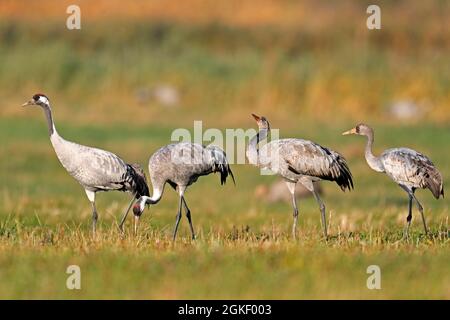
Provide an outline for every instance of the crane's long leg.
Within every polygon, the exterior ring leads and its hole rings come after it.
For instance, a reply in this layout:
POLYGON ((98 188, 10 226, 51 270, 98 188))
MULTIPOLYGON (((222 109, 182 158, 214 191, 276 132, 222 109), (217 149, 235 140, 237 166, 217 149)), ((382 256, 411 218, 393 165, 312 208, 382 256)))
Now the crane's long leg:
POLYGON ((92 206, 92 229, 94 236, 96 233, 96 225, 98 220, 98 216, 95 204, 95 202, 91 202, 92 206))
POLYGON ((327 231, 326 214, 326 210, 325 206, 323 202, 319 196, 317 192, 314 188, 314 184, 313 186, 313 190, 312 192, 319 206, 321 213, 321 218, 323 230, 324 235, 325 239, 328 239, 327 231))
POLYGON ((286 183, 290 193, 291 193, 293 209, 293 220, 294 218, 292 229, 292 235, 295 240, 296 238, 296 232, 298 221, 298 209, 295 195, 295 191, 296 183, 288 181, 286 183))
POLYGON ((190 210, 188 207, 185 199, 183 195, 182 199, 184 206, 186 214, 186 216, 188 220, 190 227, 191 234, 192 236, 192 240, 195 240, 195 234, 192 222, 190 210))
POLYGON ((178 212, 176 219, 176 222, 173 235, 173 241, 175 241, 178 228, 181 218, 182 205, 185 188, 186 187, 182 187, 178 186, 179 197, 179 201, 178 212))
POLYGON ((173 234, 173 241, 175 241, 178 228, 181 218, 181 211, 182 201, 182 197, 180 196, 178 211, 176 219, 176 222, 173 234))
POLYGON ((96 233, 96 226, 98 218, 98 216, 95 204, 95 192, 88 190, 85 189, 85 192, 88 198, 91 203, 92 209, 92 229, 94 236, 96 233))
MULTIPOLYGON (((418 200, 414 193, 415 191, 415 189, 409 189, 408 187, 401 185, 400 185, 409 195, 410 199, 410 203, 409 207, 410 209, 409 214, 407 219, 409 218, 408 224, 410 224, 410 221, 412 216, 411 211, 412 213, 412 199, 414 199, 421 214, 423 224, 426 236, 428 233, 428 229, 426 223, 426 221, 424 215, 424 211, 423 207, 419 201, 418 200)), ((409 230, 409 225, 408 228, 409 230)))
POLYGON ((407 218, 407 223, 405 227, 403 238, 406 239, 409 237, 409 229, 411 224, 412 214, 412 202, 413 198, 410 193, 409 196, 409 212, 407 218))
POLYGON ((414 199, 416 203, 421 214, 423 224, 426 236, 427 234, 428 236, 428 229, 426 223, 426 221, 424 215, 424 211, 423 207, 416 197, 413 190, 413 193, 412 191, 411 195, 414 199))
POLYGON ((135 194, 133 193, 131 200, 128 206, 121 219, 119 226, 120 231, 123 233, 123 226, 129 212, 129 211, 136 200, 135 198, 135 194))
POLYGON ((321 213, 321 218, 323 230, 324 235, 326 240, 328 239, 327 231, 326 214, 326 209, 324 204, 316 190, 315 187, 314 183, 310 178, 306 177, 302 177, 299 181, 305 188, 313 193, 314 197, 319 205, 319 206, 321 213))

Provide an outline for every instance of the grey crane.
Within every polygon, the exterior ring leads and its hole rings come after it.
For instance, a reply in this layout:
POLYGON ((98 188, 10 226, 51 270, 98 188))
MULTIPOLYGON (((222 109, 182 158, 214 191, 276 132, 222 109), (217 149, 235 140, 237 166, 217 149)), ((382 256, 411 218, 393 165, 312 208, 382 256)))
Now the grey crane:
POLYGON ((338 153, 308 140, 290 138, 286 139, 273 140, 259 147, 259 143, 265 140, 269 134, 270 128, 269 122, 266 118, 252 114, 258 125, 259 131, 250 141, 247 150, 247 156, 249 163, 264 169, 268 169, 284 178, 292 199, 294 221, 292 228, 293 237, 296 238, 296 229, 298 221, 298 211, 295 193, 295 189, 297 182, 301 183, 306 189, 312 192, 320 208, 324 237, 328 238, 325 211, 325 206, 316 189, 313 182, 324 180, 335 181, 343 191, 353 189, 352 175, 344 157, 338 153))
POLYGON ((132 199, 122 218, 124 220, 125 214, 129 209, 136 198, 149 195, 149 191, 144 172, 138 164, 128 164, 116 155, 107 151, 78 144, 66 140, 59 135, 57 131, 54 123, 49 99, 43 94, 35 94, 32 99, 22 105, 23 107, 28 106, 40 106, 44 111, 47 121, 50 140, 60 162, 70 175, 81 184, 92 206, 92 225, 93 233, 95 234, 98 216, 95 204, 96 193, 100 191, 108 191, 115 190, 133 193, 132 199))
POLYGON ((191 217, 191 212, 187 205, 184 195, 187 187, 195 183, 200 176, 208 175, 216 172, 220 172, 220 181, 223 186, 230 175, 234 183, 235 180, 224 151, 218 147, 213 145, 205 146, 195 143, 182 142, 167 145, 159 149, 150 157, 148 166, 149 170, 150 178, 153 188, 152 196, 141 196, 133 208, 133 212, 135 217, 135 232, 136 234, 139 219, 144 209, 146 204, 155 204, 159 202, 162 196, 166 182, 179 193, 179 202, 175 225, 173 233, 173 240, 175 240, 181 217, 182 206, 184 206, 186 216, 189 223, 192 239, 195 239, 195 235, 191 217))
POLYGON ((428 188, 437 200, 440 196, 444 197, 444 189, 442 176, 429 158, 422 154, 414 150, 407 148, 394 148, 385 150, 378 158, 372 153, 372 148, 374 141, 374 133, 372 128, 365 124, 358 124, 356 127, 343 133, 343 135, 353 134, 367 136, 367 143, 365 149, 365 158, 370 168, 377 172, 384 172, 404 190, 408 193, 409 199, 409 211, 403 237, 408 237, 412 216, 412 201, 415 201, 421 214, 423 224, 426 235, 428 231, 422 206, 415 195, 416 189, 420 188, 424 189, 428 188))

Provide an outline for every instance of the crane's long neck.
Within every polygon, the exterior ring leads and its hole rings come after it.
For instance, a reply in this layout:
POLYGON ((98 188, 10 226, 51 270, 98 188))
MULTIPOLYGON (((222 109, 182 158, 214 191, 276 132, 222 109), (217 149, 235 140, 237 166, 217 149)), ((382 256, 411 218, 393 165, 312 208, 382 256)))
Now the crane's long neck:
POLYGON ((152 196, 149 197, 145 196, 141 197, 145 200, 144 203, 147 204, 155 204, 159 202, 162 196, 163 190, 164 187, 155 187, 154 185, 152 196))
POLYGON ((151 197, 147 196, 141 196, 140 201, 137 205, 139 206, 140 213, 142 213, 144 211, 146 203, 147 204, 155 204, 159 202, 162 196, 163 190, 164 187, 155 187, 154 185, 153 189, 153 193, 151 197))
POLYGON ((267 138, 269 131, 268 129, 264 128, 260 129, 258 133, 250 140, 249 145, 247 151, 247 155, 248 159, 251 164, 258 165, 259 153, 259 149, 258 144, 262 141, 263 141, 267 138))
POLYGON ((48 105, 47 105, 43 107, 44 111, 47 121, 49 135, 51 138, 54 134, 58 135, 53 119, 51 107, 48 105))
POLYGON ((383 172, 384 170, 383 165, 380 159, 374 155, 372 151, 372 147, 374 142, 374 135, 372 130, 371 132, 366 135, 367 139, 367 141, 365 149, 365 157, 368 164, 372 169, 378 172, 383 172))

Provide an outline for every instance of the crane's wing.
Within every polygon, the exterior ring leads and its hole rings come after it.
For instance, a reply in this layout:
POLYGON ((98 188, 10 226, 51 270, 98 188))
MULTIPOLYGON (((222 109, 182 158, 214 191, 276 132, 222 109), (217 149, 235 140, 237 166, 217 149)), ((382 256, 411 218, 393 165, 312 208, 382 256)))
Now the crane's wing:
POLYGON ((320 179, 334 181, 340 186, 343 191, 353 189, 352 175, 344 157, 338 153, 327 148, 321 146, 311 141, 300 139, 283 139, 278 141, 277 146, 280 160, 285 162, 288 170, 296 174, 316 177, 320 179))
POLYGON ((205 146, 195 143, 181 142, 167 145, 161 148, 153 154, 149 161, 149 169, 152 182, 159 183, 163 183, 167 181, 175 183, 188 185, 193 183, 201 176, 207 175, 214 172, 219 172, 221 176, 221 183, 224 184, 228 176, 231 176, 234 182, 234 178, 225 155, 224 151, 217 147, 213 146, 205 146))
POLYGON ((387 149, 380 157, 385 169, 385 172, 397 183, 416 188, 429 188, 435 197, 439 198, 440 194, 444 195, 443 182, 442 176, 429 158, 422 154, 414 150, 406 148, 387 149))
POLYGON ((100 149, 78 145, 76 156, 73 157, 69 172, 77 180, 84 186, 102 190, 119 190, 123 189, 127 179, 130 168, 123 160, 113 153, 100 149))

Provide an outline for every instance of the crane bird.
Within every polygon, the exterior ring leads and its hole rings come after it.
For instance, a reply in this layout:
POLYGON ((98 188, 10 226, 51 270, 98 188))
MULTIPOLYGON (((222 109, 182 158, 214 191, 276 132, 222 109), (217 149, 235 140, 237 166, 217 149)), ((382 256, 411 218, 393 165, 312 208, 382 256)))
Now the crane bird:
POLYGON ((312 192, 320 208, 324 236, 327 238, 327 231, 325 211, 325 206, 319 195, 313 182, 324 180, 335 181, 343 191, 353 189, 352 175, 344 157, 338 153, 327 148, 321 146, 311 141, 293 138, 285 139, 273 140, 260 147, 257 145, 266 139, 270 131, 270 125, 266 118, 252 114, 258 125, 259 131, 250 141, 247 150, 247 156, 249 163, 264 169, 268 169, 284 178, 285 182, 292 197, 293 213, 294 220, 292 230, 293 237, 296 238, 296 229, 298 221, 298 211, 295 193, 296 182, 301 183, 306 189, 312 192))
MULTIPOLYGON (((78 144, 66 140, 59 135, 57 131, 54 123, 49 99, 43 94, 37 94, 33 95, 32 99, 22 105, 23 107, 28 106, 40 106, 44 111, 47 121, 50 140, 57 156, 60 162, 70 175, 81 184, 92 206, 92 230, 95 235, 98 216, 95 204, 95 197, 97 192, 102 191, 109 191, 116 190, 120 191, 131 192, 133 196, 126 212, 128 211, 135 199, 144 196, 149 195, 149 191, 144 172, 138 164, 128 164, 116 155, 107 151, 78 144)), ((126 217, 124 213, 122 220, 126 217)))
POLYGON ((372 152, 372 148, 374 140, 374 133, 372 128, 365 124, 358 124, 356 127, 343 133, 343 135, 355 134, 367 137, 367 142, 365 150, 365 158, 370 168, 377 172, 384 172, 404 190, 408 193, 409 199, 409 212, 407 218, 407 223, 404 232, 404 237, 408 237, 412 216, 412 201, 415 201, 421 214, 423 225, 427 235, 428 231, 422 206, 415 195, 415 190, 419 188, 425 189, 428 188, 437 200, 440 196, 444 197, 444 189, 442 176, 429 158, 422 154, 414 150, 407 148, 394 148, 385 150, 378 158, 372 152))
POLYGON ((195 143, 181 142, 163 146, 150 157, 148 166, 149 170, 150 178, 153 188, 152 196, 141 196, 133 207, 133 211, 135 218, 135 233, 137 230, 138 222, 146 204, 155 204, 159 202, 162 196, 166 182, 179 193, 179 202, 175 225, 173 233, 173 240, 175 240, 181 217, 182 206, 184 206, 186 216, 189 223, 192 239, 195 239, 195 235, 191 217, 191 213, 184 198, 184 194, 188 186, 196 182, 199 177, 218 172, 220 173, 220 181, 223 186, 228 178, 229 174, 235 184, 235 180, 224 151, 218 147, 211 145, 205 146, 195 143))

